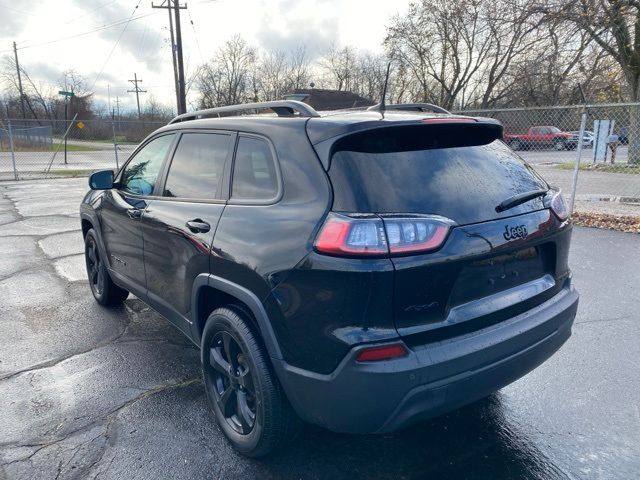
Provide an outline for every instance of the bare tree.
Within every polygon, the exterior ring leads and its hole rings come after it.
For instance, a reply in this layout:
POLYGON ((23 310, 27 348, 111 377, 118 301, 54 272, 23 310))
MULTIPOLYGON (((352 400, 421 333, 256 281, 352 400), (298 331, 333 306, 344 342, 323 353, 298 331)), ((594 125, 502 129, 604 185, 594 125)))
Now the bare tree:
POLYGON ((290 89, 289 78, 289 67, 286 54, 281 51, 271 51, 263 54, 257 67, 257 90, 259 99, 266 101, 280 99, 290 89))
POLYGON ((327 52, 321 59, 319 64, 323 72, 324 82, 331 88, 342 91, 343 90, 347 91, 352 89, 352 84, 354 71, 356 64, 356 52, 353 47, 347 46, 340 48, 332 45, 327 52))
POLYGON ((309 84, 310 78, 310 62, 304 45, 300 45, 289 53, 289 70, 288 74, 289 86, 291 90, 306 88, 309 84))
POLYGON ((237 35, 228 41, 217 51, 212 60, 201 67, 198 76, 197 85, 200 92, 200 107, 204 108, 241 103, 251 99, 252 72, 255 66, 256 52, 241 36, 237 35))
MULTIPOLYGON (((625 81, 625 90, 628 99, 633 102, 640 102, 640 2, 632 0, 540 0, 535 4, 539 11, 543 13, 548 20, 554 22, 559 21, 570 22, 583 31, 607 53, 619 66, 625 81)), ((629 162, 640 163, 640 138, 630 137, 629 150, 629 162)), ((640 130, 640 109, 634 107, 630 113, 630 132, 636 132, 640 130)))
POLYGON ((389 28, 385 44, 391 55, 407 65, 421 88, 421 101, 435 101, 446 108, 452 108, 456 102, 472 85, 474 78, 490 58, 495 40, 490 26, 483 16, 483 3, 476 0, 423 0, 411 4, 407 15, 403 17, 396 17, 389 28))

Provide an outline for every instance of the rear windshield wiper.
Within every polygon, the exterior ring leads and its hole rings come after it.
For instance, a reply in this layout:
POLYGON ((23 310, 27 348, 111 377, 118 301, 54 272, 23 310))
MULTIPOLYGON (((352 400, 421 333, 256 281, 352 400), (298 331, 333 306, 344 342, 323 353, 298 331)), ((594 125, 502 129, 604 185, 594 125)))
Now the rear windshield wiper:
POLYGON ((495 208, 496 212, 502 212, 533 199, 547 194, 548 190, 543 189, 535 190, 514 195, 515 196, 510 197, 503 201, 495 208))

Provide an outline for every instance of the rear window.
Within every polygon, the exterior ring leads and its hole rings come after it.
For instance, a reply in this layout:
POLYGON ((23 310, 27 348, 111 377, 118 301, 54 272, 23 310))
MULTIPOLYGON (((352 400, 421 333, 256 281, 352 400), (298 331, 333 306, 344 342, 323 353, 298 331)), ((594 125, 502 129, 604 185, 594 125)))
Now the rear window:
POLYGON ((333 211, 379 213, 414 213, 437 214, 450 218, 461 225, 514 215, 543 208, 542 199, 536 199, 501 213, 495 212, 495 207, 504 200, 519 193, 548 188, 546 182, 527 164, 516 155, 499 139, 485 145, 438 148, 413 149, 404 152, 399 144, 396 152, 385 147, 351 148, 337 151, 332 156, 329 172, 334 191, 333 211))

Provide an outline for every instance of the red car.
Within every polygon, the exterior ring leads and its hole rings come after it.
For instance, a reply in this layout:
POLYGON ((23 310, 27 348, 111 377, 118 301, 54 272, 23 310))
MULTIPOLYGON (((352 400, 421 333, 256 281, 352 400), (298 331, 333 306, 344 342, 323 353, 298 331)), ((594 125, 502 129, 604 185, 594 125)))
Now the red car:
POLYGON ((577 135, 568 132, 564 132, 553 126, 531 126, 526 134, 504 134, 504 140, 513 150, 536 149, 553 148, 556 150, 574 150, 577 146, 578 140, 577 135))

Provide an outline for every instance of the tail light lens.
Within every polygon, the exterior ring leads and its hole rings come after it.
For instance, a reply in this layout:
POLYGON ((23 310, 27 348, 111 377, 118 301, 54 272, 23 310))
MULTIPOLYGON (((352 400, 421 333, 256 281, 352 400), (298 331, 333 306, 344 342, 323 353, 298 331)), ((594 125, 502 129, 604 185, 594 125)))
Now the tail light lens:
POLYGON ((411 217, 407 218, 385 218, 384 223, 388 240, 390 253, 428 252, 437 249, 443 244, 451 226, 451 222, 445 219, 438 217, 420 217, 416 218, 411 217))
POLYGON ((566 220, 570 215, 570 213, 561 191, 550 191, 551 197, 549 203, 551 209, 558 218, 562 221, 566 220))
POLYGON ((314 244, 316 250, 321 253, 346 256, 376 256, 390 254, 401 254, 433 251, 443 244, 451 227, 453 222, 443 217, 435 216, 378 216, 370 214, 348 216, 330 212, 314 244))
POLYGON ((382 220, 373 216, 351 217, 330 213, 327 218, 318 236, 314 245, 317 251, 324 253, 338 255, 363 255, 367 256, 386 254, 388 250, 382 220))

